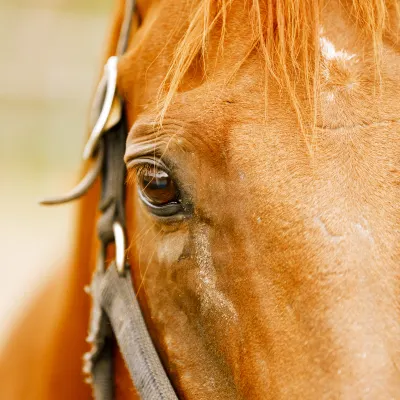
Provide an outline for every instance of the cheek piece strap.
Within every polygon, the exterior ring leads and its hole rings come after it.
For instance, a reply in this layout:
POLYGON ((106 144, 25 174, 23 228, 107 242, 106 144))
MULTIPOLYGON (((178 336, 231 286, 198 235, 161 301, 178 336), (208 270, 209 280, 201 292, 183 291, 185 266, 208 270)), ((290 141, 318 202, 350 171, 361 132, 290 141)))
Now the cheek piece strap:
POLYGON ((99 176, 101 180, 100 217, 97 224, 97 231, 100 247, 97 265, 91 284, 85 289, 91 294, 92 304, 88 340, 91 346, 90 351, 84 355, 84 364, 83 371, 86 376, 86 381, 92 385, 94 398, 98 400, 113 400, 115 396, 113 357, 116 341, 123 357, 133 383, 142 400, 174 400, 178 399, 153 343, 145 322, 134 290, 128 263, 125 259, 126 246, 125 221, 125 188, 126 170, 124 159, 126 140, 128 129, 122 100, 118 94, 116 89, 118 58, 126 51, 135 5, 135 0, 126 0, 125 13, 115 56, 110 57, 105 66, 104 73, 95 96, 92 113, 93 129, 84 150, 84 159, 92 159, 92 166, 79 184, 66 195, 43 200, 41 204, 49 205, 65 203, 79 198, 87 192, 99 176), (106 268, 106 252, 109 245, 115 243, 115 260, 106 268))

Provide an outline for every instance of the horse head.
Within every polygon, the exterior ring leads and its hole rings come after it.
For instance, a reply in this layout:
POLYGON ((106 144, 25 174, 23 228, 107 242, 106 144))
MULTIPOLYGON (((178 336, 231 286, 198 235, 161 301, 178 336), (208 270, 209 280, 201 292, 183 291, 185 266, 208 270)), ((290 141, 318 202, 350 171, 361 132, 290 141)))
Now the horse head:
POLYGON ((397 363, 400 333, 398 296, 399 238, 399 126, 400 62, 395 34, 398 22, 394 1, 378 7, 377 2, 359 1, 349 4, 310 2, 271 2, 203 1, 188 4, 180 1, 138 3, 140 24, 119 64, 119 92, 125 101, 129 127, 125 158, 128 174, 128 236, 131 244, 128 252, 139 297, 146 310, 157 348, 179 394, 187 398, 381 398, 396 397, 400 384, 397 363))
MULTIPOLYGON (((117 239, 117 263, 123 275, 125 257, 141 309, 157 353, 178 397, 188 399, 384 399, 400 397, 400 320, 399 315, 400 207, 400 77, 399 34, 400 8, 396 0, 249 0, 138 0, 133 16, 126 18, 129 0, 120 0, 110 34, 107 56, 120 55, 106 63, 107 89, 99 85, 103 111, 85 154, 91 156, 104 127, 123 117, 127 146, 111 161, 126 165, 125 196, 123 225, 113 223, 110 235, 117 239), (121 52, 120 31, 126 35, 121 52), (127 36, 126 20, 132 28, 127 36)), ((90 306, 81 289, 96 265, 95 224, 95 203, 101 195, 97 184, 81 204, 77 257, 64 286, 65 300, 57 318, 47 311, 45 328, 52 340, 28 359, 47 362, 41 370, 40 399, 87 397, 89 393, 77 371, 90 306), (79 318, 71 319, 71 311, 80 309, 79 318)), ((120 353, 113 351, 116 399, 137 398, 120 353)), ((101 145, 95 152, 98 160, 85 182, 68 199, 81 195, 95 179, 111 150, 101 145)), ((115 255, 111 247, 101 252, 101 268, 115 255)), ((14 379, 27 363, 14 361, 14 379)), ((115 200, 111 197, 100 205, 105 210, 115 200)), ((23 380, 37 385, 37 374, 23 380)), ((27 332, 32 324, 20 329, 27 332)))

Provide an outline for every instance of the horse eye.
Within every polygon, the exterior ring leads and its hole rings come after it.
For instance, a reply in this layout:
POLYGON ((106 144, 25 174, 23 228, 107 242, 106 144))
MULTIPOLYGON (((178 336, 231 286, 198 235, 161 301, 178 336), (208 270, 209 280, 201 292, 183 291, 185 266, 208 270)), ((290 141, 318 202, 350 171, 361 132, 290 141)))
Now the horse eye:
POLYGON ((169 174, 164 170, 157 166, 152 164, 145 164, 138 169, 137 173, 139 194, 142 200, 149 208, 151 212, 159 216, 170 216, 176 214, 181 210, 181 206, 179 192, 176 184, 169 174))

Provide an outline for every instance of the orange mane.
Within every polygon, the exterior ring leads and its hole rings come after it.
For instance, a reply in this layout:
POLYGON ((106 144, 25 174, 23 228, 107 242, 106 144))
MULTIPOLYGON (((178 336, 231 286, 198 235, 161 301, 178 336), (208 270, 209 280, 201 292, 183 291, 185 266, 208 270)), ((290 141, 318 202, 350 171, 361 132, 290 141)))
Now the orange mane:
MULTIPOLYGON (((320 15, 325 3, 323 0, 279 0, 275 1, 253 0, 248 5, 248 15, 254 34, 248 45, 247 57, 256 49, 261 53, 265 67, 265 91, 267 95, 269 79, 274 79, 289 95, 303 131, 304 114, 296 88, 302 82, 306 82, 306 91, 310 109, 315 111, 315 104, 320 88, 320 15)), ((204 75, 207 70, 207 56, 210 34, 219 29, 219 38, 218 52, 222 54, 226 34, 229 9, 234 0, 201 0, 194 10, 186 32, 177 47, 171 64, 160 91, 160 122, 186 74, 196 58, 200 57, 204 75)), ((397 0, 352 0, 343 2, 343 6, 360 29, 360 33, 374 45, 375 63, 379 68, 380 51, 384 35, 398 36, 398 26, 392 26, 400 20, 400 7, 397 0)), ((232 76, 243 63, 245 59, 234 67, 232 76)))

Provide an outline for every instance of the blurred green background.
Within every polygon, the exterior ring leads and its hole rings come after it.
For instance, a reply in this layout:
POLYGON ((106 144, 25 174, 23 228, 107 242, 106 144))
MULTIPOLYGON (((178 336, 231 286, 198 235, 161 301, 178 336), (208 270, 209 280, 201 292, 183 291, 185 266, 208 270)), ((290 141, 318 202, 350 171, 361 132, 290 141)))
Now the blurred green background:
POLYGON ((81 152, 84 143, 86 123, 90 99, 101 67, 100 62, 114 0, 0 0, 0 219, 0 245, 2 259, 0 263, 0 347, 11 327, 47 277, 51 276, 62 264, 71 249, 71 241, 74 223, 75 205, 52 208, 38 207, 37 202, 41 197, 64 192, 77 182, 81 164, 81 152))

